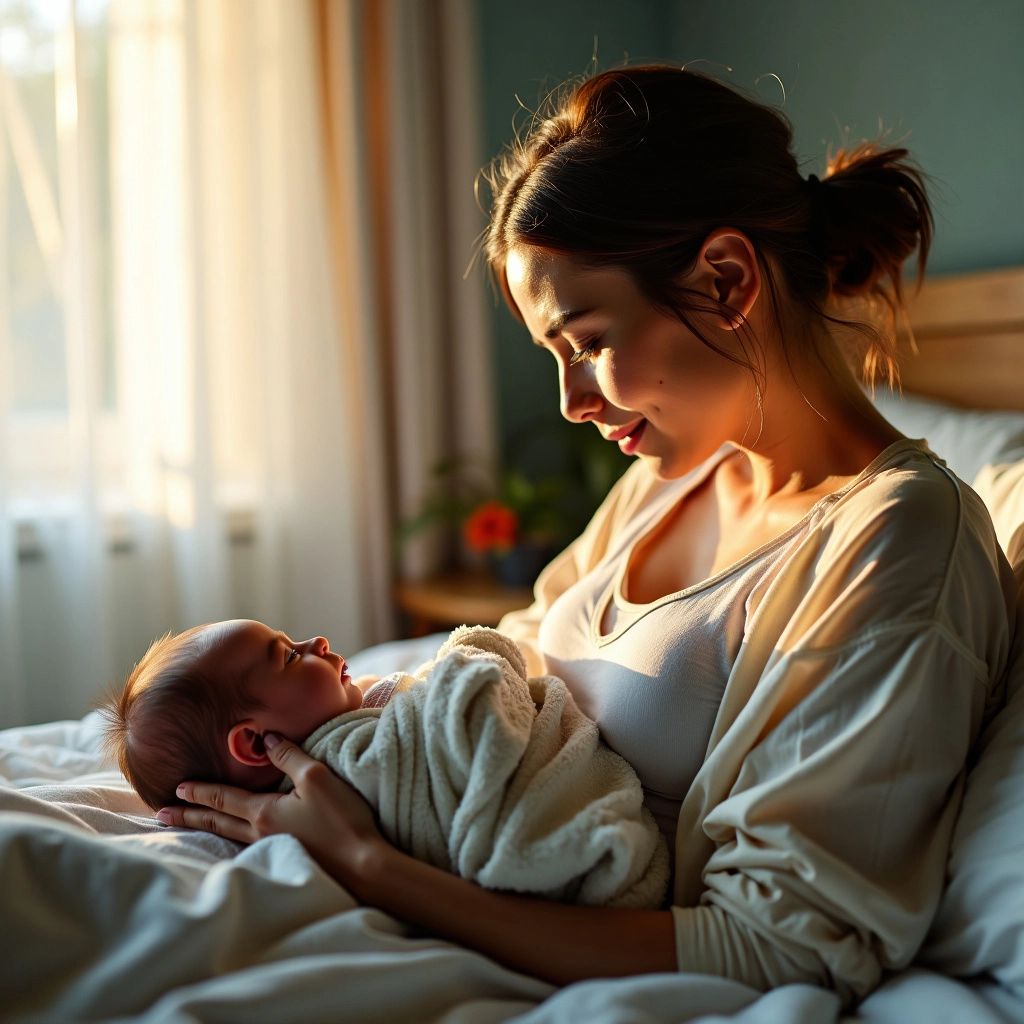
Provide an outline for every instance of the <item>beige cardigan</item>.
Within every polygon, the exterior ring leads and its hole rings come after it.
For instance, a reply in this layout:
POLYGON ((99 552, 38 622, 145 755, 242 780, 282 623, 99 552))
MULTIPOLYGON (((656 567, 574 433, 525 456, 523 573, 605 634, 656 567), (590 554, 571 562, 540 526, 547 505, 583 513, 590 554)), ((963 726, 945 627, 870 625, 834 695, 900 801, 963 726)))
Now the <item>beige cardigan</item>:
MULTIPOLYGON (((762 989, 801 980, 829 985, 849 1001, 875 988, 883 970, 907 966, 925 936, 942 888, 950 835, 960 803, 965 760, 1005 671, 1014 611, 1013 580, 982 501, 920 442, 905 440, 890 446, 817 517, 776 575, 752 596, 743 645, 730 673, 704 762, 680 809, 675 858, 673 910, 679 970, 730 977, 762 989)), ((602 559, 617 529, 665 487, 682 487, 683 481, 658 481, 638 462, 617 483, 581 537, 549 565, 537 582, 533 606, 505 617, 498 628, 519 641, 534 675, 545 671, 536 636, 547 607, 602 559)))

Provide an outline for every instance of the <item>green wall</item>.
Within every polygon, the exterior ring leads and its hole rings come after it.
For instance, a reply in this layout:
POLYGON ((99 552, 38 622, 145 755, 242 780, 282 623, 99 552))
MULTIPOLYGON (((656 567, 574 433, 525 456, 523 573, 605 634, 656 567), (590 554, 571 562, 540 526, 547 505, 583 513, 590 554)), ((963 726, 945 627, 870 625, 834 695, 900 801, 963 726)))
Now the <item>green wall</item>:
MULTIPOLYGON (((478 0, 486 144, 492 154, 511 138, 518 97, 529 107, 564 78, 590 68, 596 35, 599 66, 648 60, 689 62, 783 109, 796 128, 796 146, 806 173, 822 170, 828 146, 878 135, 880 122, 893 141, 907 146, 932 179, 937 229, 931 269, 948 272, 1024 263, 1024 0, 657 0, 605 2, 518 0, 517 4, 478 0)), ((557 383, 551 358, 531 345, 524 331, 500 305, 495 305, 495 337, 501 437, 513 440, 526 422, 557 415, 557 383)), ((544 447, 549 457, 563 438, 579 434, 568 425, 544 447)))
MULTIPOLYGON (((599 67, 608 67, 622 62, 670 58, 672 47, 665 42, 673 27, 672 4, 667 0, 631 2, 620 0, 548 0, 507 4, 499 0, 478 0, 478 22, 482 48, 480 64, 483 75, 484 138, 486 153, 496 155, 514 136, 514 124, 522 128, 548 91, 570 77, 590 71, 596 46, 599 67)), ((577 431, 559 419, 557 379, 552 358, 531 343, 525 330, 501 304, 495 304, 496 372, 499 391, 500 436, 515 450, 520 428, 542 417, 546 422, 543 443, 532 442, 524 458, 530 466, 557 461, 559 444, 576 440, 577 431)))
POLYGON ((932 180, 937 232, 930 267, 940 273, 1024 263, 1024 2, 1018 0, 859 0, 855 2, 723 0, 679 0, 671 5, 672 50, 684 61, 701 58, 730 65, 732 72, 703 64, 723 79, 782 107, 794 126, 798 156, 805 160, 807 173, 822 170, 828 145, 878 136, 880 122, 893 142, 907 146, 932 180), (768 73, 778 74, 786 88, 784 105, 778 83, 768 73))

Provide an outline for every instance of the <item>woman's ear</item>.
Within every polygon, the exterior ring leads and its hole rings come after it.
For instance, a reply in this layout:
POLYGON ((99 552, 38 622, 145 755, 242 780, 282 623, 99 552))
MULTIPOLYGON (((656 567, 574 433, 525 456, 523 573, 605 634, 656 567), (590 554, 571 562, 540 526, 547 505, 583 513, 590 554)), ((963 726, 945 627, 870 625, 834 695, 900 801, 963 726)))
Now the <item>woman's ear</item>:
POLYGON ((714 326, 729 330, 735 330, 744 324, 759 295, 761 288, 761 275, 756 253, 750 240, 743 234, 732 229, 722 228, 711 233, 703 243, 697 270, 708 294, 727 307, 722 316, 712 319, 714 326))
POLYGON ((254 720, 250 719, 235 724, 229 732, 227 739, 228 750, 232 758, 244 765, 251 766, 262 766, 272 764, 265 748, 262 734, 254 720))

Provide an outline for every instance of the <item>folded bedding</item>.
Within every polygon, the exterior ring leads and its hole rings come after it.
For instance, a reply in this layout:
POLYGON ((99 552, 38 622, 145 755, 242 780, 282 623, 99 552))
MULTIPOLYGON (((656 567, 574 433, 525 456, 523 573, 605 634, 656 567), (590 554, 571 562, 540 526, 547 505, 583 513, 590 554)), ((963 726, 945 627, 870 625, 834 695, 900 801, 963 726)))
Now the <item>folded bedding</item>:
POLYGON ((668 848, 643 800, 641 784, 631 766, 601 742, 596 724, 580 711, 563 681, 552 676, 527 679, 524 660, 515 642, 492 629, 460 627, 443 643, 434 662, 419 671, 423 683, 406 688, 381 708, 364 708, 329 721, 307 739, 305 749, 355 786, 376 811, 383 832, 393 843, 420 859, 491 888, 525 892, 583 904, 644 908, 659 907, 665 897, 669 875, 668 848))

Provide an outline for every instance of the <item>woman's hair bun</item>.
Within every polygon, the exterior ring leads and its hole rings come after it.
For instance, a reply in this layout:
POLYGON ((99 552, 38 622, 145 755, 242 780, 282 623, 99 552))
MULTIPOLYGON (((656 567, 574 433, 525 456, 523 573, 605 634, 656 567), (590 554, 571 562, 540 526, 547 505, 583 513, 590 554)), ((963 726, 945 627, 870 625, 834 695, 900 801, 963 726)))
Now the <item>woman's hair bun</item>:
POLYGON ((919 277, 924 273, 934 227, 923 174, 912 162, 905 148, 880 148, 877 143, 865 143, 849 150, 840 150, 830 158, 826 176, 813 190, 814 230, 829 270, 832 293, 842 297, 866 295, 883 299, 890 307, 902 303, 901 268, 905 260, 917 249, 919 277))
POLYGON ((488 261, 511 309, 518 313, 507 284, 504 265, 511 248, 521 244, 570 255, 589 266, 626 267, 650 302, 673 314, 711 348, 721 351, 699 325, 697 314, 723 311, 679 282, 695 264, 708 233, 725 224, 747 236, 757 252, 772 313, 786 344, 783 302, 832 327, 851 328, 868 342, 861 364, 866 379, 873 380, 879 371, 895 380, 895 328, 903 308, 901 265, 917 250, 919 274, 925 269, 934 226, 922 175, 904 150, 870 142, 835 154, 822 181, 803 178, 793 150, 791 125, 781 114, 700 73, 664 64, 614 68, 568 86, 532 124, 527 134, 496 159, 486 177, 492 192, 490 224, 483 243, 488 261), (845 298, 867 299, 868 321, 845 319, 845 298))

